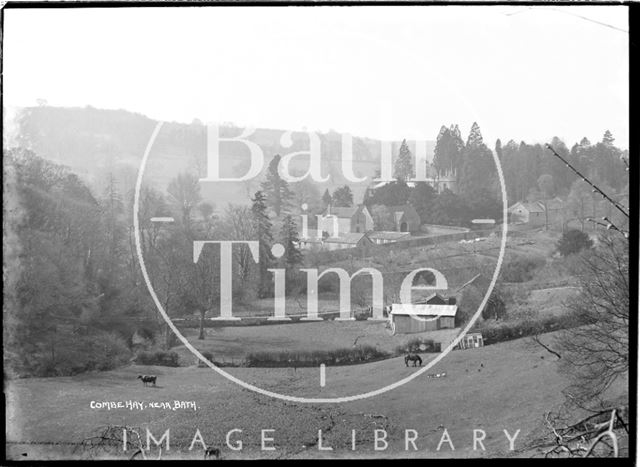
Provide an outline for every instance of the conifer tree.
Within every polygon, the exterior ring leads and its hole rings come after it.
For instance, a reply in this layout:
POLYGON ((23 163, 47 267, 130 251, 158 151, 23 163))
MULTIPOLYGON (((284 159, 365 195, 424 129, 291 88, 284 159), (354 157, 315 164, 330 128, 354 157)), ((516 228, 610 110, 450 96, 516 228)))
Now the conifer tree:
POLYGON ((394 176, 397 180, 404 181, 408 180, 413 174, 413 170, 412 155, 409 149, 405 138, 402 142, 397 159, 396 158, 394 169, 394 176))
POLYGON ((261 298, 265 297, 271 289, 269 286, 270 280, 270 274, 267 269, 272 267, 274 262, 274 258, 271 252, 273 242, 272 229, 272 224, 269 218, 267 211, 266 199, 262 191, 257 191, 252 199, 252 205, 251 209, 253 224, 259 244, 259 282, 258 293, 261 298))
POLYGON ((288 211, 290 202, 293 195, 289 188, 288 183, 282 179, 278 171, 278 166, 281 159, 281 155, 275 155, 269 164, 266 176, 266 180, 261 185, 262 190, 266 197, 266 202, 269 207, 273 209, 274 213, 278 216, 282 213, 288 211))
POLYGON ((496 176, 496 172, 491 151, 484 143, 478 124, 474 121, 462 156, 462 172, 459 179, 459 192, 465 201, 470 202, 475 202, 482 197, 486 196, 486 193, 490 192, 496 176))
POLYGON ((332 202, 332 198, 329 192, 328 188, 327 188, 324 193, 322 199, 323 202, 325 206, 325 208, 331 204, 332 202))
POLYGON ((297 227, 291 215, 286 215, 283 220, 280 235, 280 242, 284 247, 284 253, 280 260, 286 270, 287 284, 288 289, 295 281, 291 280, 295 277, 296 273, 294 269, 297 265, 301 264, 303 260, 303 255, 299 248, 299 239, 297 227))

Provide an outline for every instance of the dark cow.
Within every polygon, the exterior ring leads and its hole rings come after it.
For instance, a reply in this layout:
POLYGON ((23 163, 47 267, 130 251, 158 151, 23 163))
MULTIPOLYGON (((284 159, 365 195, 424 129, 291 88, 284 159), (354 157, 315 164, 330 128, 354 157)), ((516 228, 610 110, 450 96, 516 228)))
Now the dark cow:
POLYGON ((422 361, 421 357, 417 354, 409 353, 409 354, 405 356, 405 365, 408 366, 409 361, 413 361, 413 366, 416 366, 416 363, 419 363, 420 367, 422 365, 422 361))
POLYGON ((138 375, 137 379, 141 379, 144 385, 145 386, 152 382, 153 386, 156 386, 157 376, 153 375, 138 375))
POLYGON ((205 450, 204 457, 206 459, 213 459, 217 460, 221 458, 220 457, 221 453, 219 448, 210 447, 205 450))

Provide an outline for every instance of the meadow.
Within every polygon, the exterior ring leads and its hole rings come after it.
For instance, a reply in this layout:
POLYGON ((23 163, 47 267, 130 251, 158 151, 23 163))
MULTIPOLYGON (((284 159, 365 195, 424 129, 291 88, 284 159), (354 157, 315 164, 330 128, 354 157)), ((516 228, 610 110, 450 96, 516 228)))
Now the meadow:
MULTIPOLYGON (((70 377, 36 378, 9 381, 6 386, 8 408, 7 453, 10 458, 33 459, 56 459, 73 454, 81 457, 124 458, 132 454, 116 446, 107 451, 78 449, 78 443, 106 425, 126 425, 149 429, 157 439, 170 428, 171 451, 163 454, 163 458, 203 458, 202 449, 187 450, 198 428, 208 446, 219 447, 224 458, 298 458, 332 456, 359 457, 455 457, 532 456, 540 453, 532 445, 542 429, 544 413, 559 406, 563 400, 561 392, 567 381, 558 371, 555 357, 525 338, 478 349, 452 352, 427 373, 446 373, 446 377, 430 378, 423 374, 405 385, 372 398, 337 404, 313 404, 288 402, 261 395, 240 387, 209 369, 195 366, 174 368, 130 366, 117 370, 70 377), (91 401, 128 401, 153 402, 195 401, 197 409, 171 410, 161 408, 105 410, 91 408, 91 401), (261 429, 272 429, 276 451, 261 451, 261 429), (383 451, 374 451, 374 429, 383 429, 387 434, 388 448, 383 451), (232 429, 241 429, 232 437, 243 441, 243 451, 234 451, 226 446, 225 436, 232 429), (136 377, 139 373, 158 374, 158 387, 144 387, 136 377), (483 450, 473 450, 473 429, 483 429, 487 434, 483 450), (416 430, 418 451, 405 450, 405 430, 416 430), (455 447, 453 452, 446 443, 439 452, 436 448, 445 427, 455 447), (512 452, 503 433, 504 428, 512 435, 520 429, 512 452), (318 450, 318 429, 323 431, 323 445, 333 447, 334 452, 318 450), (351 430, 356 430, 356 451, 351 448, 351 430)), ((366 392, 410 375, 418 369, 405 366, 401 357, 368 364, 327 368, 326 386, 320 387, 318 368, 228 369, 231 374, 267 390, 303 397, 336 397, 366 392)), ((624 395, 624 386, 616 385, 612 390, 612 397, 624 395)))

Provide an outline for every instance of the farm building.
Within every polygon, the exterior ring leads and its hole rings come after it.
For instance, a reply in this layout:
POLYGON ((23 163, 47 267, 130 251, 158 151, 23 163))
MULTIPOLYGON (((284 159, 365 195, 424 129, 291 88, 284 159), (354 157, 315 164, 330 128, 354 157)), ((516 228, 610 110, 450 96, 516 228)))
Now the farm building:
POLYGON ((450 329, 455 327, 455 318, 458 309, 457 305, 441 304, 392 304, 389 316, 390 324, 394 334, 407 333, 413 333, 443 329, 450 329))
POLYGON ((509 215, 512 223, 522 223, 534 227, 544 226, 547 221, 550 226, 561 221, 564 204, 562 200, 558 198, 554 198, 546 201, 526 202, 518 202, 511 206, 508 210, 509 215))
POLYGON ((458 344, 457 348, 462 350, 480 347, 483 347, 484 345, 483 337, 481 333, 467 333, 458 344))

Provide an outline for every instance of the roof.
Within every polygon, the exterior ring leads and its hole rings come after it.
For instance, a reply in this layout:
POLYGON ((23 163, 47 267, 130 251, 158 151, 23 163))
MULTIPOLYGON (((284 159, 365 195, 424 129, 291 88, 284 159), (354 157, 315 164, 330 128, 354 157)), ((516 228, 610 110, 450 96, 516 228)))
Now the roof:
POLYGON ((330 206, 323 212, 323 216, 334 215, 339 218, 352 218, 356 213, 360 211, 364 211, 367 207, 362 204, 357 205, 349 207, 338 207, 330 206))
POLYGON ((543 213, 544 211, 544 207, 538 202, 530 202, 526 203, 522 202, 518 202, 513 205, 509 208, 509 212, 519 206, 521 206, 525 209, 530 212, 534 212, 543 213))
POLYGON ((331 207, 327 210, 330 212, 325 211, 325 215, 329 214, 334 215, 339 218, 351 218, 358 210, 360 206, 354 206, 350 207, 331 207))
POLYGON ((366 234, 372 239, 395 240, 410 236, 409 232, 382 231, 381 231, 373 231, 366 234))
POLYGON ((332 243, 351 244, 355 244, 359 243, 361 239, 365 236, 365 233, 346 233, 336 237, 329 237, 325 239, 325 243, 332 243))
POLYGON ((449 299, 449 298, 442 295, 436 292, 434 293, 433 293, 427 297, 416 301, 417 304, 430 304, 431 300, 435 298, 437 298, 444 302, 446 305, 449 299))
POLYGON ((427 316, 438 316, 455 317, 458 309, 457 305, 446 305, 424 304, 392 304, 392 308, 391 315, 427 316))
MULTIPOLYGON (((375 189, 380 188, 390 183, 395 183, 395 181, 382 181, 372 186, 371 188, 375 189)), ((417 185, 416 184, 415 182, 408 181, 406 182, 405 182, 408 187, 413 188, 417 185)))

